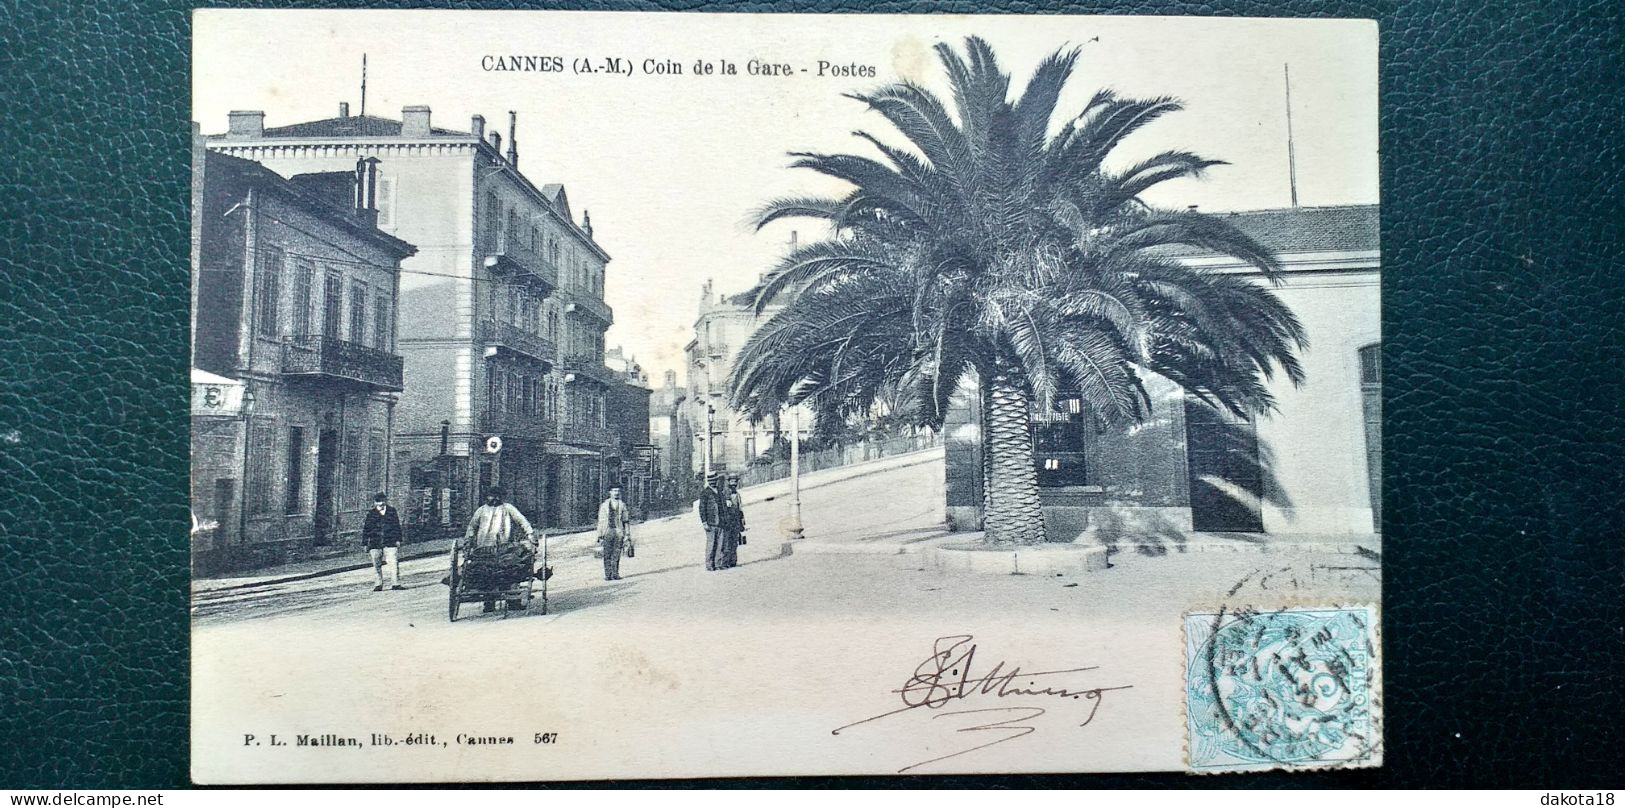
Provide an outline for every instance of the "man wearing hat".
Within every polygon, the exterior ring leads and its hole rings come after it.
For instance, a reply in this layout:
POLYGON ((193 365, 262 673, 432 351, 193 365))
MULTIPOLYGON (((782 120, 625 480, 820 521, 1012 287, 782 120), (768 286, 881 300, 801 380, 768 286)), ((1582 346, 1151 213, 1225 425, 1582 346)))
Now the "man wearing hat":
POLYGON ((627 506, 621 499, 621 489, 619 485, 610 487, 607 499, 601 504, 597 518, 597 530, 598 540, 602 548, 605 581, 620 580, 619 569, 619 562, 629 537, 630 519, 627 506))
MULTIPOLYGON (((485 502, 471 517, 460 545, 465 551, 465 565, 477 562, 481 571, 500 571, 515 567, 520 562, 533 557, 537 547, 536 534, 530 523, 516 507, 504 501, 504 491, 494 486, 487 490, 485 502)), ((486 601, 484 610, 488 612, 494 610, 494 601, 486 601)), ((518 607, 518 603, 510 600, 509 607, 518 607)))
POLYGON ((722 499, 719 491, 722 477, 721 473, 713 473, 708 479, 697 504, 700 518, 706 533, 705 558, 706 570, 713 571, 724 568, 721 564, 722 559, 723 528, 722 499))
POLYGON ((368 511, 364 519, 361 535, 362 542, 369 553, 377 578, 373 592, 383 591, 385 581, 384 568, 389 568, 391 590, 405 590, 399 581, 398 550, 402 537, 402 528, 397 509, 387 503, 386 493, 379 492, 373 496, 374 507, 368 511))
POLYGON ((721 498, 723 530, 721 553, 723 561, 722 568, 730 568, 738 565, 738 547, 745 542, 745 521, 743 510, 742 496, 739 491, 741 479, 738 474, 727 476, 727 486, 721 498))

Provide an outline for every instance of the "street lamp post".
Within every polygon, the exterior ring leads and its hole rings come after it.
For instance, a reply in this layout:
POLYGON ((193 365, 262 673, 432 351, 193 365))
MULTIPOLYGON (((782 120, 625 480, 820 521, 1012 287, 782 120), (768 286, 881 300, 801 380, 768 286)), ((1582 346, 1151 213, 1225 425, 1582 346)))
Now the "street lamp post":
POLYGON ((243 420, 242 473, 239 485, 238 521, 239 523, 238 544, 246 543, 248 473, 250 460, 249 453, 251 442, 251 416, 255 406, 256 396, 245 382, 241 400, 241 409, 243 420))
POLYGON ((704 482, 710 482, 713 459, 713 447, 715 435, 714 425, 715 411, 713 406, 707 404, 706 457, 704 467, 704 482))
POLYGON ((801 496, 799 476, 799 447, 801 427, 800 420, 800 406, 792 408, 792 436, 790 446, 791 513, 790 520, 787 530, 790 539, 803 539, 803 527, 801 515, 801 496))

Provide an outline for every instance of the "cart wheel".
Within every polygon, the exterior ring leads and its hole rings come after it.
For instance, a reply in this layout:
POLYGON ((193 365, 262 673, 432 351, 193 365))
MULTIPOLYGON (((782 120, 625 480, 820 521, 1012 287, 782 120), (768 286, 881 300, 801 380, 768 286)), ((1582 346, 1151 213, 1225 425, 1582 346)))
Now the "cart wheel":
POLYGON ((458 554, 454 551, 451 557, 449 580, 449 600, 448 613, 450 622, 454 622, 458 618, 460 602, 459 594, 460 578, 458 566, 458 554))

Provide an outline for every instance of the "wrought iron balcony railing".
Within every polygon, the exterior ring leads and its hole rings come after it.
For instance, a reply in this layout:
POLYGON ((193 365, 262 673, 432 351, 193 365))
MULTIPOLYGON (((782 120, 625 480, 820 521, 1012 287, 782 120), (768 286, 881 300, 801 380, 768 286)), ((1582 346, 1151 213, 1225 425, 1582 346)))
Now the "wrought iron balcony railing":
POLYGON ((351 383, 383 391, 398 392, 403 391, 403 360, 401 356, 360 344, 318 335, 303 335, 290 338, 284 345, 282 372, 287 376, 321 379, 351 383))
POLYGON ((481 431, 488 435, 499 435, 505 440, 512 438, 536 440, 540 441, 552 436, 552 426, 543 415, 488 410, 481 414, 479 424, 481 431))
POLYGON ((503 349, 541 361, 551 365, 556 362, 557 354, 556 346, 546 337, 531 333, 519 327, 497 320, 485 319, 476 322, 476 338, 484 345, 503 349))
POLYGON ((603 364, 602 360, 592 354, 578 354, 563 355, 560 359, 560 366, 564 372, 572 374, 607 385, 616 382, 618 378, 618 374, 603 364))
POLYGON ((541 253, 524 244, 522 239, 514 237, 504 231, 486 237, 485 264, 488 269, 527 278, 540 288, 542 295, 551 294, 557 287, 558 272, 556 266, 541 253))
POLYGON ((565 291, 562 297, 566 304, 566 313, 576 313, 595 318, 607 326, 613 324, 614 320, 612 309, 598 297, 573 291, 565 291))

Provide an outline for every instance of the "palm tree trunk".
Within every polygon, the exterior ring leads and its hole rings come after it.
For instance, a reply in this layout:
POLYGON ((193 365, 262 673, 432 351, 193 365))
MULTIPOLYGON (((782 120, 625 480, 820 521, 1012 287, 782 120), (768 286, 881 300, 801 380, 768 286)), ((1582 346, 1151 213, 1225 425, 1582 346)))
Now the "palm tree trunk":
POLYGON ((987 417, 984 425, 987 478, 985 482, 985 539, 988 543, 1032 545, 1046 541, 1044 521, 1039 494, 1030 427, 1029 394, 1014 370, 1001 365, 994 368, 987 382, 987 417))

